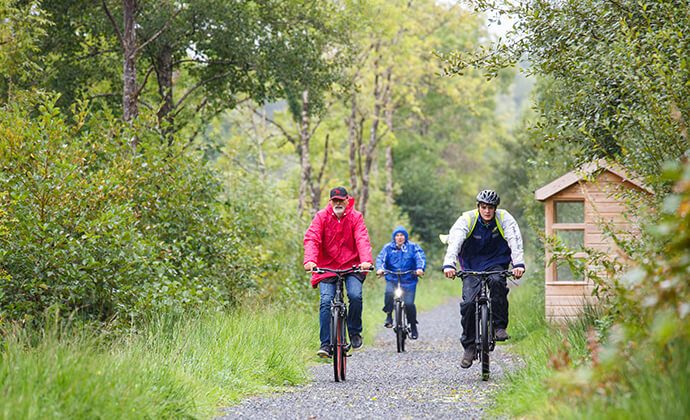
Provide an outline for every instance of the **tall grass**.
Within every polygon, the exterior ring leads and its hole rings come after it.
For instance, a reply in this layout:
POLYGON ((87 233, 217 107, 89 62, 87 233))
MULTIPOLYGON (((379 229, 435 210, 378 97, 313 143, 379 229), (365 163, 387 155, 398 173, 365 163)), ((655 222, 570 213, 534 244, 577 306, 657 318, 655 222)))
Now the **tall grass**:
POLYGON ((622 377, 618 378, 618 382, 606 392, 583 399, 579 399, 575 404, 558 404, 557 413, 560 418, 586 419, 655 419, 659 418, 670 419, 686 419, 690 417, 690 349, 686 341, 675 343, 670 346, 665 357, 645 351, 635 355, 628 362, 622 377), (661 358, 669 358, 662 363, 661 358))
POLYGON ((232 314, 205 314, 186 319, 162 317, 152 323, 140 334, 109 342, 80 331, 50 332, 37 338, 21 331, 6 333, 0 351, 0 417, 8 419, 69 418, 208 418, 214 415, 218 406, 236 401, 244 396, 285 385, 304 382, 307 378, 306 364, 312 351, 303 344, 315 340, 316 331, 312 317, 302 313, 281 314, 267 310, 259 312, 240 312, 232 314))

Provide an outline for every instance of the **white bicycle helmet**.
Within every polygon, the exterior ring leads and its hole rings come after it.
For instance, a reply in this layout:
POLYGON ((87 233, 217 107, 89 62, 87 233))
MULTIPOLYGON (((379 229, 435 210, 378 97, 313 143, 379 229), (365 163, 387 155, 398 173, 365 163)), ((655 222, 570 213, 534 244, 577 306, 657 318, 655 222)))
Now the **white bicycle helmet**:
POLYGON ((495 206, 496 208, 500 203, 500 198, 498 194, 492 190, 482 190, 477 194, 476 201, 479 203, 483 203, 495 206))

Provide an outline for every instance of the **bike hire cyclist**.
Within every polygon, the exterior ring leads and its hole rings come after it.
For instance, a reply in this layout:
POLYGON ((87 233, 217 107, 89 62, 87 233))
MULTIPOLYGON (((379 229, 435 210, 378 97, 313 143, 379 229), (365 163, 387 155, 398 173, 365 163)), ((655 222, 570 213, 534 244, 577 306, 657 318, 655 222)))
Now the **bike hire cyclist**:
MULTIPOLYGON (((450 229, 447 249, 444 259, 443 267, 445 276, 452 279, 456 276, 455 260, 459 259, 461 269, 471 271, 496 271, 508 269, 512 262, 514 278, 520 278, 525 270, 523 255, 523 243, 519 227, 513 216, 503 209, 497 209, 500 199, 497 193, 491 190, 482 190, 476 197, 477 209, 468 211, 462 214, 450 229)), ((463 332, 461 338, 462 344, 465 350, 461 364, 461 368, 470 368, 475 357, 475 314, 473 301, 480 288, 480 281, 477 277, 469 276, 463 281, 461 312, 463 332)), ((489 277, 489 285, 491 296, 491 304, 496 340, 503 341, 510 338, 506 331, 508 324, 508 291, 505 277, 496 275, 489 277)))
MULTIPOLYGON (((372 269, 372 256, 369 236, 362 214, 354 209, 354 198, 350 197, 344 187, 335 187, 330 192, 330 199, 327 207, 317 212, 304 236, 304 267, 306 271, 311 271, 316 267, 336 269, 347 269, 358 265, 364 270, 372 269)), ((330 357, 330 304, 335 294, 334 273, 312 273, 311 286, 320 288, 320 348, 317 353, 320 357, 330 357)), ((354 350, 362 347, 362 319, 362 284, 367 274, 352 274, 345 278, 345 287, 349 302, 347 318, 349 337, 354 350)))
MULTIPOLYGON (((425 253, 419 245, 408 240, 408 233, 403 226, 397 226, 392 233, 392 240, 381 249, 376 261, 377 275, 381 276, 385 270, 402 272, 416 269, 416 273, 403 274, 400 278, 401 286, 404 291, 405 310, 407 319, 411 326, 410 339, 418 339, 418 333, 416 315, 416 308, 414 303, 416 288, 419 276, 423 276, 426 265, 425 253)), ((383 311, 387 314, 384 325, 387 329, 392 327, 393 294, 398 282, 398 276, 390 273, 385 275, 386 283, 383 311)))

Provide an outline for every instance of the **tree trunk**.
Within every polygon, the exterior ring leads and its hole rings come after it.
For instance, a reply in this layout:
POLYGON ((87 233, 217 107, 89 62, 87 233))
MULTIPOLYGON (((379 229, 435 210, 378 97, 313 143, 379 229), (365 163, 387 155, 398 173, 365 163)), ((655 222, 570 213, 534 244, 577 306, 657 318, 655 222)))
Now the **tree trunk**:
POLYGON ((320 208, 320 202, 321 196, 323 189, 323 177, 328 161, 328 154, 329 146, 330 134, 327 134, 325 139, 324 152, 322 163, 318 175, 315 180, 312 181, 312 205, 311 212, 312 218, 320 208))
POLYGON ((311 168, 309 148, 310 137, 309 128, 310 123, 308 111, 309 101, 308 92, 306 89, 302 95, 302 107, 299 132, 299 139, 300 145, 299 149, 301 166, 300 171, 300 180, 298 200, 298 215, 301 217, 304 211, 308 193, 312 192, 311 183, 311 168))
POLYGON ((162 134, 164 139, 167 139, 168 145, 171 146, 173 142, 174 124, 174 119, 172 115, 172 111, 174 106, 173 101, 173 62, 172 49, 166 45, 160 51, 156 57, 154 57, 156 74, 159 88, 159 92, 162 102, 157 114, 159 128, 162 134))
MULTIPOLYGON (((369 198, 370 180, 371 170, 377 145, 380 140, 378 133, 378 129, 381 118, 382 110, 386 108, 388 104, 391 75, 392 71, 390 66, 383 76, 379 71, 379 61, 382 55, 379 55, 374 63, 375 76, 374 83, 374 106, 368 144, 362 144, 361 149, 365 159, 365 163, 361 177, 362 181, 362 189, 359 210, 365 216, 369 198)), ((376 50, 378 53, 379 47, 377 44, 376 50)))
MULTIPOLYGON (((393 171, 394 165, 392 147, 393 146, 389 145, 386 148, 386 165, 385 163, 386 183, 385 190, 386 204, 390 207, 392 207, 394 203, 393 190, 394 186, 393 171)), ((393 130, 393 107, 391 106, 392 100, 390 97, 390 89, 388 89, 388 96, 386 99, 387 105, 385 112, 385 119, 387 128, 392 134, 393 130)), ((390 72, 389 73, 389 81, 390 79, 390 72)))
POLYGON ((359 197, 357 174, 357 151, 358 145, 357 138, 358 134, 356 106, 356 96, 353 92, 351 100, 351 111, 347 120, 348 126, 349 163, 350 184, 351 190, 351 194, 356 197, 359 197))
POLYGON ((385 163, 386 183, 385 190, 386 204, 391 208, 394 202, 393 193, 393 157, 392 148, 390 145, 386 147, 386 165, 385 163))
MULTIPOLYGON (((136 54, 137 50, 136 37, 136 26, 135 17, 137 9, 137 0, 123 0, 123 13, 124 27, 122 35, 122 44, 124 56, 123 69, 123 78, 124 82, 123 91, 123 117, 126 122, 130 123, 138 116, 137 93, 136 66, 136 54)), ((134 136, 130 142, 131 147, 136 150, 138 140, 134 136)))

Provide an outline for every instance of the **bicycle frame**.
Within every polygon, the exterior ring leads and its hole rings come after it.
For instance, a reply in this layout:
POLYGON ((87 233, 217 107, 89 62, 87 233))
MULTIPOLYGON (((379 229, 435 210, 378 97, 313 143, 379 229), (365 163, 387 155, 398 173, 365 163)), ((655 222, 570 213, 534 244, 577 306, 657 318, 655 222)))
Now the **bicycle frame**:
POLYGON ((499 271, 461 271, 455 274, 464 281, 465 278, 471 276, 479 278, 480 282, 480 291, 474 299, 475 309, 475 347, 477 350, 475 353, 475 360, 481 360, 482 368, 482 380, 488 380, 490 371, 490 360, 489 353, 494 350, 496 341, 493 325, 493 316, 491 308, 491 302, 490 289, 488 285, 488 280, 491 275, 500 275, 505 277, 512 276, 512 271, 508 270, 501 270, 499 271))
POLYGON ((330 306, 331 312, 330 339, 331 353, 333 358, 334 378, 336 382, 345 381, 346 378, 347 352, 350 348, 348 341, 347 326, 347 308, 344 300, 343 285, 345 277, 350 274, 368 272, 371 270, 362 270, 355 266, 349 269, 340 270, 325 268, 316 268, 311 272, 318 273, 330 273, 335 274, 335 280, 336 290, 330 306))
POLYGON ((393 274, 397 276, 397 285, 394 292, 394 298, 395 318, 394 331, 396 335, 397 352, 405 352, 405 341, 411 331, 407 321, 406 314, 406 310, 404 300, 404 291, 401 285, 401 276, 407 274, 415 272, 417 270, 397 271, 384 270, 384 274, 393 274))

